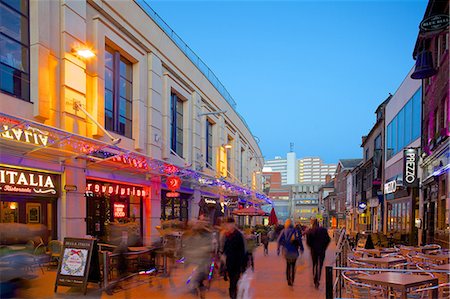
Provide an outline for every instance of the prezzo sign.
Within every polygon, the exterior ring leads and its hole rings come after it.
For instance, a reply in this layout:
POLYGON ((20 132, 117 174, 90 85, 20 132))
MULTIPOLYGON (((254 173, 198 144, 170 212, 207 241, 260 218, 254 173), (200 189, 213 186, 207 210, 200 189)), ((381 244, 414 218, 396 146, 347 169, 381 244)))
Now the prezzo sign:
POLYGON ((404 164, 403 179, 405 186, 410 187, 418 187, 417 169, 418 161, 417 149, 405 149, 404 152, 404 164))
POLYGON ((113 183, 105 182, 92 181, 88 181, 86 187, 86 195, 92 194, 109 195, 109 196, 113 195, 128 196, 145 196, 146 193, 143 187, 132 186, 113 183))
POLYGON ((59 183, 58 176, 54 174, 42 173, 33 171, 16 169, 10 168, 0 167, 0 193, 5 194, 29 194, 46 196, 44 195, 56 195, 59 188, 59 183))
POLYGON ((392 180, 394 181, 387 182, 384 186, 384 194, 388 194, 393 193, 396 191, 397 187, 397 185, 396 180, 392 180))
POLYGON ((42 146, 47 146, 49 139, 49 133, 45 131, 33 127, 29 127, 26 129, 18 128, 3 124, 2 127, 2 131, 3 131, 0 135, 3 138, 16 141, 42 146))

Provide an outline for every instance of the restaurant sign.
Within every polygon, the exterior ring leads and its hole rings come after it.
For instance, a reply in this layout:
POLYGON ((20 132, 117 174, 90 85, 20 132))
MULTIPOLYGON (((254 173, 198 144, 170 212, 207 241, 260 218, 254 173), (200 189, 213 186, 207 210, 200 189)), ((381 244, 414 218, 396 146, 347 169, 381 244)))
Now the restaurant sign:
POLYGON ((0 135, 2 138, 25 143, 32 144, 40 146, 47 146, 49 141, 49 133, 45 131, 30 126, 24 129, 3 124, 2 127, 2 132, 0 135))
POLYGON ((441 15, 437 15, 431 16, 425 19, 423 19, 419 26, 422 31, 434 31, 444 29, 449 26, 449 16, 444 14, 439 14, 441 15))
POLYGON ((403 181, 405 186, 408 187, 418 187, 419 183, 418 176, 417 178, 418 158, 418 154, 417 149, 414 148, 404 149, 404 162, 403 181))
POLYGON ((0 193, 5 194, 23 194, 43 196, 56 196, 59 189, 59 180, 58 175, 34 171, 10 168, 0 166, 0 193))
POLYGON ((114 195, 125 196, 145 196, 146 193, 143 187, 127 185, 120 184, 107 182, 93 181, 87 181, 86 188, 86 196, 91 196, 95 194, 103 196, 110 196, 114 195))
POLYGON ((395 192, 397 188, 397 184, 396 180, 391 180, 393 181, 390 181, 385 184, 384 185, 384 194, 388 194, 393 193, 395 192))

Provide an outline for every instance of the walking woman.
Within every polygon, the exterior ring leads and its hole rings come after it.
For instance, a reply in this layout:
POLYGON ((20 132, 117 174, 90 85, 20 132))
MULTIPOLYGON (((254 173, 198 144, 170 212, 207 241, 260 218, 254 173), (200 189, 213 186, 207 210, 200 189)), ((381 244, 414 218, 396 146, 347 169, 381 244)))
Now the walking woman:
POLYGON ((326 250, 331 240, 326 229, 322 227, 319 227, 318 220, 313 218, 312 224, 312 228, 308 231, 307 236, 307 245, 310 247, 313 266, 313 276, 314 282, 316 289, 318 288, 320 283, 321 273, 325 256, 326 250))
POLYGON ((296 261, 299 255, 299 248, 302 254, 304 250, 301 234, 294 228, 290 219, 287 219, 285 223, 284 229, 280 233, 278 240, 278 245, 277 254, 280 255, 280 247, 283 246, 283 255, 286 260, 286 276, 289 287, 293 285, 295 277, 295 267, 296 261))

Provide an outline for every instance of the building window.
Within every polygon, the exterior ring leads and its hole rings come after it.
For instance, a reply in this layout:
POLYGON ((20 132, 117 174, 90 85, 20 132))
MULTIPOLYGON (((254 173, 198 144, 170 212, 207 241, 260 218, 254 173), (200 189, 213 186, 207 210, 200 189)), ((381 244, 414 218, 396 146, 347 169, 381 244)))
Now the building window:
POLYGON ((239 179, 242 183, 243 176, 244 164, 244 155, 245 151, 244 148, 241 148, 240 157, 240 168, 239 175, 239 179))
POLYGON ((171 150, 177 154, 178 156, 183 157, 183 101, 179 98, 177 94, 173 93, 171 95, 171 103, 170 101, 171 107, 170 106, 171 114, 170 121, 171 135, 171 150))
POLYGON ((107 130, 112 131, 129 138, 132 138, 132 63, 126 59, 117 51, 106 46, 105 55, 105 127, 107 130))
POLYGON ((411 142, 420 137, 421 115, 421 88, 416 92, 413 96, 398 113, 388 125, 387 128, 387 135, 386 137, 387 145, 386 154, 388 160, 394 155, 410 144, 411 142))
POLYGON ((213 125, 208 119, 206 122, 206 166, 211 169, 212 169, 213 161, 213 125))
POLYGON ((232 170, 232 153, 231 149, 232 147, 233 149, 232 143, 233 145, 233 138, 230 136, 228 136, 227 140, 227 144, 232 146, 231 147, 231 148, 226 148, 226 152, 227 166, 227 175, 230 175, 232 170))
POLYGON ((0 90, 3 92, 24 100, 29 101, 30 99, 29 41, 29 15, 28 0, 17 1, 0 0, 0 90))

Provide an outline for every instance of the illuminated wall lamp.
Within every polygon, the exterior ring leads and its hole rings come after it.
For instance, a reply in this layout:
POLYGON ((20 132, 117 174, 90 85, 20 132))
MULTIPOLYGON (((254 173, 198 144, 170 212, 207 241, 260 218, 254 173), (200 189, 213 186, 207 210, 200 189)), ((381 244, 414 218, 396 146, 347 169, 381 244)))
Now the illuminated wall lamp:
POLYGON ((222 146, 226 149, 231 149, 232 147, 232 145, 230 144, 225 144, 222 146))
POLYGON ((74 54, 75 53, 82 58, 87 59, 91 58, 95 56, 95 54, 91 49, 87 48, 80 48, 73 49, 74 54))

